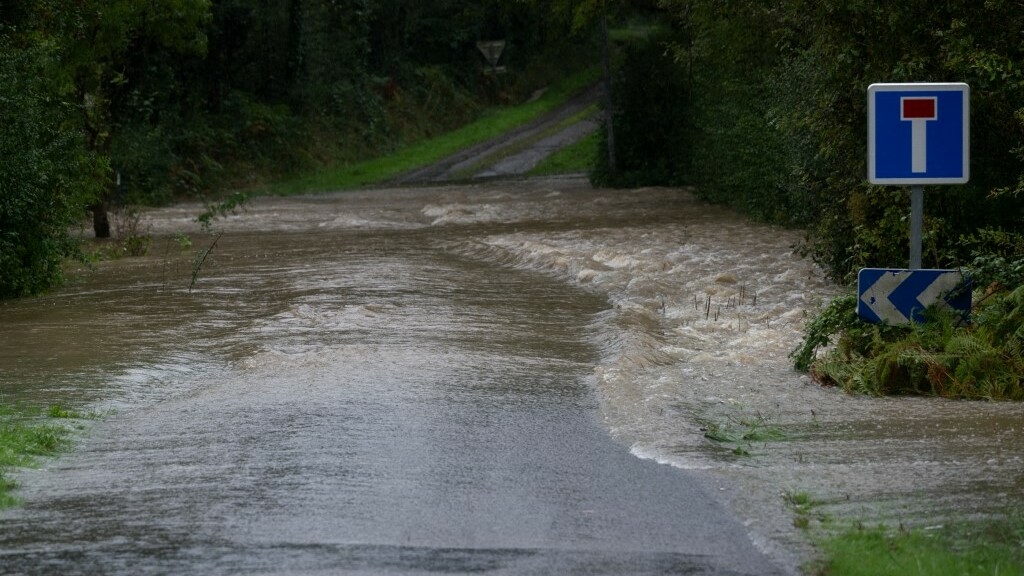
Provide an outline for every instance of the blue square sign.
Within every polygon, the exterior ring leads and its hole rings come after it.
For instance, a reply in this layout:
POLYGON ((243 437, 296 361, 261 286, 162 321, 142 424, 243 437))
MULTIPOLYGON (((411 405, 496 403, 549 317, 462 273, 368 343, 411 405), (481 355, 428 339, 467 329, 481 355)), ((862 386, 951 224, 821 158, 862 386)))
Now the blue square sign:
POLYGON ((969 87, 962 83, 906 83, 902 84, 872 84, 868 89, 868 178, 872 184, 893 185, 962 184, 969 180, 969 87))

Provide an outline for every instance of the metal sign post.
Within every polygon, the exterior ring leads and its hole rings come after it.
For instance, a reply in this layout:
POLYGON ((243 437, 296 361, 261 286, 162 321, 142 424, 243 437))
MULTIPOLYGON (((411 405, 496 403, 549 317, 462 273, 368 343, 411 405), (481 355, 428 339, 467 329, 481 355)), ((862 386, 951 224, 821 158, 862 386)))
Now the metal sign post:
POLYGON ((911 206, 910 249, 909 266, 911 270, 921 269, 922 263, 923 209, 924 199, 924 190, 923 186, 911 186, 911 206))
MULTIPOLYGON (((965 306, 962 294, 953 305, 950 296, 952 289, 942 292, 934 287, 960 286, 955 292, 959 295, 969 283, 956 270, 922 270, 922 253, 924 185, 965 184, 969 178, 969 87, 962 83, 902 83, 898 84, 872 84, 868 89, 868 179, 872 184, 910 186, 911 203, 909 271, 887 270, 880 276, 877 269, 862 269, 858 282, 858 313, 863 320, 871 322, 900 323, 920 320, 917 310, 935 304, 951 305, 958 310, 965 306)), ((970 311, 969 288, 965 311, 970 311)))

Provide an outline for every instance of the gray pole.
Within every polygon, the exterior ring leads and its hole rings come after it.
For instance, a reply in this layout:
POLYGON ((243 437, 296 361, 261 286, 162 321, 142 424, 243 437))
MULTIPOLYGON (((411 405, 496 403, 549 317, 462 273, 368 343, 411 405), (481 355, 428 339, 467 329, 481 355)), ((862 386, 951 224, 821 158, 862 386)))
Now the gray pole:
POLYGON ((921 269, 922 261, 922 235, 923 207, 924 201, 923 186, 911 186, 911 219, 910 242, 910 269, 913 270, 921 269))

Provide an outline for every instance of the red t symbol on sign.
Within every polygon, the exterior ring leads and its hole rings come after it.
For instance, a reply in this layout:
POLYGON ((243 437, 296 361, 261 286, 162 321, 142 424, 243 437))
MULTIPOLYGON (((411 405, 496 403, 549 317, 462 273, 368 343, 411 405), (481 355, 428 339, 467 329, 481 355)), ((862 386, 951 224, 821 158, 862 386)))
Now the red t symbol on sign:
POLYGON ((937 97, 901 97, 901 121, 911 121, 912 127, 911 154, 912 158, 912 173, 927 173, 927 122, 937 120, 937 97))

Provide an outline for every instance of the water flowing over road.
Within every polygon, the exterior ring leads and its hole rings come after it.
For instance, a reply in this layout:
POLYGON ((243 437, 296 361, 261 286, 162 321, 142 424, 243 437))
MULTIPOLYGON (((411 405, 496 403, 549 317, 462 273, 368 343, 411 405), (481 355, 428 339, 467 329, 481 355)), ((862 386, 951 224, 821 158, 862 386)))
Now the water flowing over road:
POLYGON ((811 551, 780 494, 801 491, 820 499, 820 513, 872 519, 931 520, 939 509, 979 514, 1024 494, 1019 406, 912 399, 865 399, 821 388, 790 368, 787 353, 797 344, 806 314, 837 292, 811 263, 792 254, 800 233, 754 224, 678 189, 594 190, 577 178, 367 191, 291 199, 263 198, 216 227, 224 233, 190 289, 195 251, 213 242, 192 221, 202 207, 187 204, 146 214, 155 241, 149 257, 101 263, 55 295, 0 304, 0 388, 6 401, 63 402, 102 413, 78 439, 76 451, 21 474, 23 507, 0 512, 0 573, 411 574, 792 574, 811 551), (195 246, 182 251, 174 235, 189 233, 195 246))
POLYGON ((192 294, 184 290, 182 262, 156 257, 147 263, 113 262, 133 269, 94 276, 59 296, 26 303, 21 329, 36 334, 7 355, 25 364, 18 379, 29 398, 54 380, 68 393, 84 377, 96 403, 112 402, 116 412, 96 425, 77 451, 42 472, 31 472, 25 507, 5 514, 0 546, 4 569, 16 573, 459 573, 758 574, 775 569, 702 482, 650 461, 638 460, 600 428, 592 370, 599 360, 594 323, 607 300, 538 273, 500 267, 458 254, 477 235, 415 222, 434 209, 380 196, 382 213, 364 221, 345 213, 344 198, 313 200, 294 221, 279 207, 258 205, 219 241, 192 294), (96 363, 87 374, 40 374, 31 356, 50 342, 49 356, 62 356, 55 335, 83 348, 79 355, 96 363), (107 362, 124 363, 111 383, 107 362))

